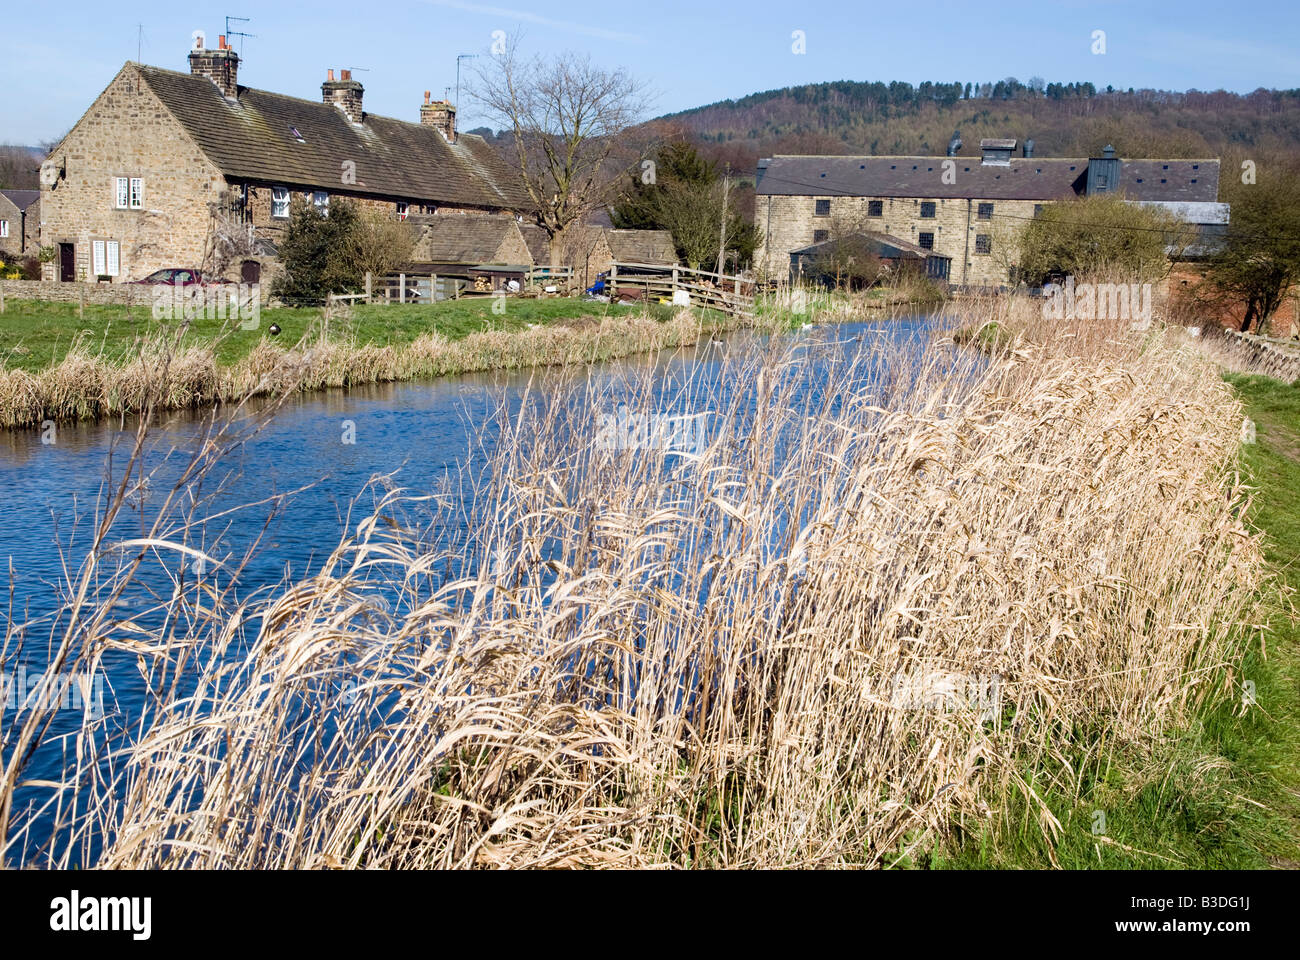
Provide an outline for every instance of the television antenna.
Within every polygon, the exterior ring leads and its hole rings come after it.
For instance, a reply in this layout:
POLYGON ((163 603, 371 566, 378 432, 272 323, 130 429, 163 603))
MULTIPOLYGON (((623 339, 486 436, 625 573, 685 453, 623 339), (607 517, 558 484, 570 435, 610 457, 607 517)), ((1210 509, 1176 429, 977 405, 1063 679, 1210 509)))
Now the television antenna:
POLYGON ((243 42, 242 38, 255 38, 256 35, 239 31, 232 31, 230 27, 231 22, 240 22, 247 23, 251 22, 251 18, 225 16, 225 33, 228 43, 233 36, 237 36, 241 37, 240 50, 240 56, 243 57, 243 42))
POLYGON ((460 74, 461 62, 462 60, 478 58, 478 54, 459 54, 456 59, 457 70, 456 71, 456 102, 455 106, 459 109, 460 74))

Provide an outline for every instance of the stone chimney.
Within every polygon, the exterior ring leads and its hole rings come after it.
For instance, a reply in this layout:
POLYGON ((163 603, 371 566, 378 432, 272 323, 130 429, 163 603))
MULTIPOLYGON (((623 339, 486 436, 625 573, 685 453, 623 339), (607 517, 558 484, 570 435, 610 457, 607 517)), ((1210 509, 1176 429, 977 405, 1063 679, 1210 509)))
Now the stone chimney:
POLYGON ((447 100, 435 102, 430 102, 430 91, 424 91, 424 102, 420 110, 420 123, 425 126, 435 127, 441 131, 450 144, 455 142, 455 128, 456 108, 447 100))
POLYGON ((363 124, 364 114, 362 106, 364 89, 361 83, 352 79, 350 70, 345 69, 340 71, 340 80, 335 80, 334 69, 329 69, 326 82, 322 84, 322 97, 324 103, 337 105, 347 116, 352 124, 363 124))
POLYGON ((237 76, 240 59, 237 53, 229 47, 226 36, 219 36, 219 46, 216 50, 205 49, 202 35, 196 37, 194 49, 189 53, 189 62, 192 75, 205 77, 214 83, 227 99, 236 101, 238 94, 237 76))

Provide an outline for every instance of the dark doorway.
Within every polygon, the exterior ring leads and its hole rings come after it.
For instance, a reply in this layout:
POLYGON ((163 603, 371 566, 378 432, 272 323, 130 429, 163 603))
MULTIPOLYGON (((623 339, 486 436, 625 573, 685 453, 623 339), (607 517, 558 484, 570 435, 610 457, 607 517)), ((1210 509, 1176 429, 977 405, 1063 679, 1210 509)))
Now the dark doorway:
POLYGON ((241 281, 246 284, 253 284, 260 283, 261 270, 261 266, 260 262, 253 260, 244 260, 241 266, 241 281))
POLYGON ((59 281, 64 282, 72 282, 76 279, 75 272, 75 245, 71 243, 59 243, 59 281))

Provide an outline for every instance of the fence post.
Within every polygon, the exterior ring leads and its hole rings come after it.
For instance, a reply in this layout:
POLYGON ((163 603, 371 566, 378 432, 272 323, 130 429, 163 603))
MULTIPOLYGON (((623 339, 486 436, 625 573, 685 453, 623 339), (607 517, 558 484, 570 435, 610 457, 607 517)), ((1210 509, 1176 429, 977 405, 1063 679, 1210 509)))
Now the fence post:
POLYGON ((0 314, 3 314, 5 311, 5 298, 3 286, 0 286, 0 314))
POLYGON ((679 279, 678 267, 674 264, 672 271, 672 292, 674 296, 678 289, 679 279))
POLYGON ((371 271, 367 271, 365 275, 365 291, 366 303, 370 304, 372 300, 372 283, 373 279, 371 271))
POLYGON ((79 319, 84 319, 85 293, 85 283, 84 281, 79 285, 78 292, 78 313, 79 319))
POLYGON ((438 286, 439 280, 438 275, 436 273, 431 274, 430 291, 430 303, 434 305, 437 301, 438 286))
POLYGON ((406 298, 405 280, 406 276, 405 273, 399 273, 399 303, 405 304, 406 298))
POLYGON ((617 262, 612 262, 609 277, 609 294, 611 301, 617 299, 617 270, 618 266, 617 262))

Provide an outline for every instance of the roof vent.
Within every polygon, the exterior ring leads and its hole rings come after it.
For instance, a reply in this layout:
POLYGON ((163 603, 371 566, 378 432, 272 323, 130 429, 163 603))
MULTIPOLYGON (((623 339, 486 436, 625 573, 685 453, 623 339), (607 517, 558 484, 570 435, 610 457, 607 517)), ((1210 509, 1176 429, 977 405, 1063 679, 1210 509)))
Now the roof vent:
POLYGON ((1012 138, 999 138, 997 139, 982 139, 980 143, 982 158, 982 165, 990 165, 1009 166, 1011 157, 1017 145, 1017 140, 1012 138))

